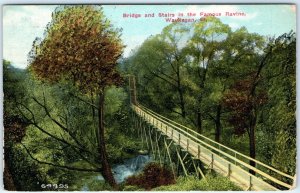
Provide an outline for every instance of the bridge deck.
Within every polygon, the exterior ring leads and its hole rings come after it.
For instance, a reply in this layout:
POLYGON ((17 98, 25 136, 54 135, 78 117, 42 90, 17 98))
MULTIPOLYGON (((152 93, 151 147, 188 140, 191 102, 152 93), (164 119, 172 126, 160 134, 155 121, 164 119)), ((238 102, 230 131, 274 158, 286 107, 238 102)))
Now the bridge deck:
POLYGON ((279 190, 270 184, 270 182, 277 184, 291 190, 292 186, 284 182, 277 179, 271 175, 263 171, 248 164, 250 162, 245 162, 244 159, 255 161, 257 166, 266 168, 266 170, 270 171, 274 174, 283 176, 286 178, 293 179, 293 177, 258 161, 240 153, 199 134, 192 130, 160 115, 140 105, 138 106, 134 105, 133 108, 135 112, 147 122, 165 135, 175 143, 188 152, 196 159, 198 159, 221 175, 226 176, 236 184, 246 190, 279 190), (249 173, 249 169, 254 170, 259 177, 258 177, 249 173), (243 158, 238 160, 237 156, 243 158))

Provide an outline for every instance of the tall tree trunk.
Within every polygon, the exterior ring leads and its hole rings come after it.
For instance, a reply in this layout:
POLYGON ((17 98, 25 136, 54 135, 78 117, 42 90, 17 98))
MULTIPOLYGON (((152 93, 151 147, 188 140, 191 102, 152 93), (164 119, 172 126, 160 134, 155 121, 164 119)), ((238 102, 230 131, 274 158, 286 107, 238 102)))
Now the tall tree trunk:
POLYGON ((99 95, 99 109, 98 113, 99 119, 99 125, 98 129, 99 141, 98 149, 100 154, 100 158, 102 167, 102 174, 104 179, 115 189, 117 189, 117 185, 113 175, 112 172, 110 165, 108 162, 108 157, 107 155, 105 142, 104 135, 104 93, 104 89, 99 95))
POLYGON ((5 162, 3 176, 4 189, 7 190, 11 191, 15 191, 17 190, 15 186, 14 181, 12 177, 12 174, 10 173, 9 166, 7 163, 6 159, 5 162))
POLYGON ((186 116, 185 103, 184 98, 183 94, 184 95, 182 88, 181 82, 180 71, 179 65, 177 65, 177 73, 176 71, 177 79, 177 83, 178 91, 180 102, 181 114, 184 119, 186 116))
POLYGON ((215 134, 215 140, 216 142, 220 142, 221 130, 221 106, 220 103, 217 107, 216 117, 215 122, 216 129, 215 134))
POLYGON ((186 117, 185 104, 183 96, 183 93, 181 89, 180 90, 179 92, 180 100, 181 114, 184 119, 186 117))
MULTIPOLYGON (((254 159, 256 158, 256 148, 255 135, 256 119, 256 113, 254 112, 253 111, 252 115, 248 115, 250 116, 249 135, 249 156, 254 159)), ((256 163, 255 162, 250 160, 249 164, 254 167, 256 167, 256 163)), ((255 175, 255 171, 254 171, 250 169, 249 172, 254 175, 255 175)))
POLYGON ((203 130, 202 132, 202 115, 199 109, 197 112, 197 127, 198 133, 202 134, 203 130))
MULTIPOLYGON (((91 134, 95 136, 95 141, 97 145, 96 145, 98 148, 99 144, 99 137, 98 133, 99 129, 97 128, 96 115, 96 111, 94 107, 92 105, 91 107, 92 115, 92 119, 94 128, 91 132, 93 133, 91 134)), ((92 90, 90 94, 91 96, 91 103, 94 104, 95 104, 94 101, 94 97, 92 92, 92 90)))
MULTIPOLYGON (((250 136, 249 140, 250 150, 249 148, 250 152, 250 157, 254 159, 255 159, 256 155, 255 144, 255 135, 254 128, 250 129, 250 136)), ((256 167, 256 163, 255 162, 250 160, 250 162, 249 162, 251 166, 256 167)), ((249 172, 254 175, 255 175, 255 171, 254 171, 250 169, 249 172)))

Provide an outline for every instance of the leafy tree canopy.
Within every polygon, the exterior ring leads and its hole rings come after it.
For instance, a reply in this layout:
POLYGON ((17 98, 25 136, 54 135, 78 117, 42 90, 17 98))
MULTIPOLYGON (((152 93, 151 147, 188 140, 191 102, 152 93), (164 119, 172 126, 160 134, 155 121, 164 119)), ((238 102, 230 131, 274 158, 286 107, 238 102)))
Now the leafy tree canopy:
POLYGON ((52 20, 46 28, 44 40, 36 39, 33 44, 33 48, 29 55, 30 61, 30 69, 38 78, 51 82, 55 82, 59 80, 68 80, 73 81, 83 92, 92 91, 97 91, 101 90, 106 86, 118 84, 122 81, 115 68, 117 60, 121 56, 123 48, 120 37, 119 30, 114 29, 109 21, 105 17, 101 7, 88 5, 86 6, 65 6, 57 8, 52 15, 52 20))

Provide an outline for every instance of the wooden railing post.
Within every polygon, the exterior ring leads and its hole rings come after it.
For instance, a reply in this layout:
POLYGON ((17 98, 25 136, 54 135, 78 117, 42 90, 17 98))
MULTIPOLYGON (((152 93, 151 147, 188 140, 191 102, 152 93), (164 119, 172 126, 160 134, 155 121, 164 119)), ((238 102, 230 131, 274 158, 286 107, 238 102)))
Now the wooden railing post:
POLYGON ((198 159, 200 159, 200 155, 201 151, 200 146, 198 143, 198 159))
POLYGON ((212 152, 211 157, 212 161, 211 162, 211 169, 213 169, 214 159, 214 154, 212 152))
POLYGON ((236 160, 237 156, 236 158, 236 153, 234 154, 235 156, 235 165, 237 165, 236 160))
POLYGON ((187 152, 189 149, 189 139, 187 137, 187 152))
POLYGON ((250 174, 249 179, 249 186, 248 190, 251 191, 252 187, 252 176, 250 174))
POLYGON ((231 172, 231 165, 232 164, 228 163, 228 172, 227 177, 230 178, 231 172))

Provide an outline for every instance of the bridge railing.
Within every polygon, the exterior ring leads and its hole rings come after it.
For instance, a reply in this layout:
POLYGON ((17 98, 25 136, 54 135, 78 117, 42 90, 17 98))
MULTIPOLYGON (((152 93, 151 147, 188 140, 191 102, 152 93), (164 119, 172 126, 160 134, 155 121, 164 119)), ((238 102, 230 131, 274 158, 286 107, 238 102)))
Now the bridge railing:
POLYGON ((211 151, 218 154, 218 155, 231 162, 237 164, 241 167, 247 170, 251 170, 255 172, 264 178, 288 189, 290 189, 292 186, 284 182, 277 179, 270 174, 265 172, 271 171, 278 176, 282 176, 289 179, 294 180, 293 177, 278 170, 257 160, 245 155, 219 143, 207 137, 200 134, 189 128, 167 118, 143 106, 139 105, 132 108, 139 111, 144 117, 146 114, 153 117, 153 125, 156 125, 155 120, 157 120, 169 127, 197 142, 211 151), (266 169, 266 171, 263 171, 246 163, 246 162, 251 160, 256 163, 256 165, 266 169), (237 156, 242 157, 243 161, 237 158, 237 156), (226 152, 223 151, 226 150, 226 152))

